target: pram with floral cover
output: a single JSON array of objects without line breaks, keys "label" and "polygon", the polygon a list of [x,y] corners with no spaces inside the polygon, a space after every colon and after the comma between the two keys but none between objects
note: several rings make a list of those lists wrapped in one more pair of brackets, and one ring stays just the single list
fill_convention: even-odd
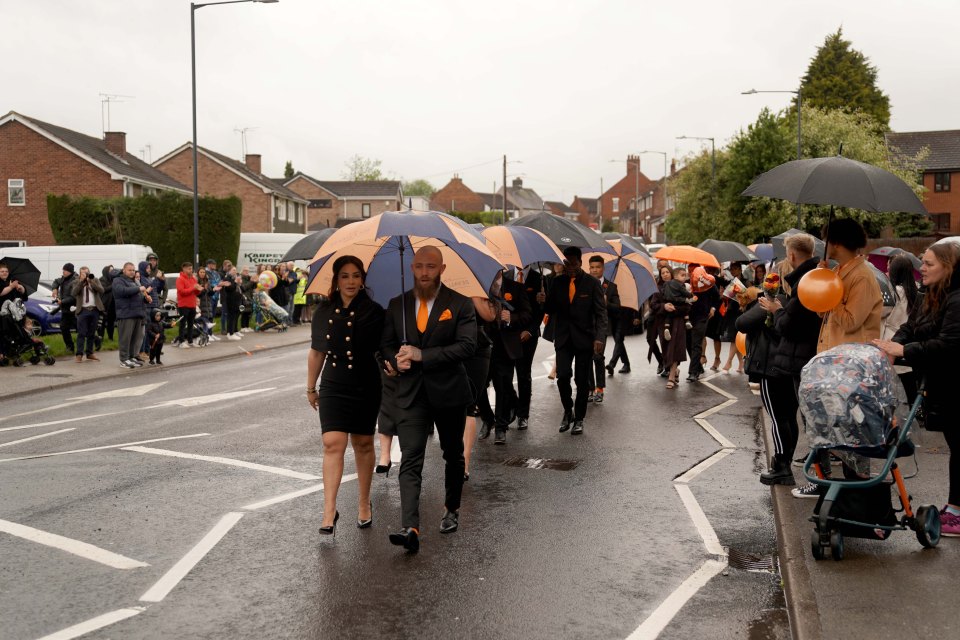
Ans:
[{"label": "pram with floral cover", "polygon": [[22,300],[6,300],[0,308],[0,366],[11,364],[18,367],[23,364],[22,355],[29,353],[29,362],[35,365],[42,361],[47,365],[53,365],[56,361],[49,351],[46,345],[40,338],[33,335],[28,326],[31,321],[27,316]]},{"label": "pram with floral cover", "polygon": [[[922,505],[914,512],[896,458],[914,455],[914,446],[909,437],[910,428],[914,424],[924,396],[922,391],[908,411],[902,386],[893,367],[880,349],[870,344],[843,344],[817,355],[803,368],[799,390],[800,407],[811,449],[803,468],[806,478],[820,487],[820,496],[812,518],[811,550],[816,559],[822,559],[828,546],[835,561],[843,559],[843,536],[885,540],[893,530],[912,529],[923,547],[935,547],[940,537],[940,519],[936,506]],[[826,479],[817,464],[818,451],[828,450],[842,459],[845,479]],[[895,484],[902,508],[894,510],[891,499],[891,488]],[[882,460],[882,466],[871,474],[870,460]]]}]

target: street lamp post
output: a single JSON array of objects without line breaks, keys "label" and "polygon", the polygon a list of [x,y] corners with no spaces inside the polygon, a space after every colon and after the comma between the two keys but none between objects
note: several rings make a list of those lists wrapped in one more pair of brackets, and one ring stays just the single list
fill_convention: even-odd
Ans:
[{"label": "street lamp post", "polygon": [[[743,95],[751,95],[763,93],[788,93],[797,95],[797,160],[802,159],[802,116],[802,86],[795,90],[760,90],[752,89],[740,93]],[[798,202],[796,206],[797,216],[797,228],[801,228],[801,206]]]},{"label": "street lamp post", "polygon": [[715,144],[715,139],[712,137],[703,137],[680,135],[675,139],[690,139],[702,141],[707,141],[708,139],[711,143],[711,159],[712,163],[711,168],[711,198],[715,216],[717,214],[716,205],[716,167]]},{"label": "street lamp post", "polygon": [[280,2],[277,0],[225,0],[220,2],[191,3],[190,23],[191,45],[191,71],[192,93],[192,160],[193,166],[192,170],[193,176],[193,247],[194,263],[199,269],[199,213],[197,133],[196,67],[195,38],[195,11],[200,8],[208,6],[243,3],[250,2],[267,4]]},{"label": "street lamp post", "polygon": [[[666,216],[667,210],[667,182],[668,156],[666,152],[651,150],[645,150],[640,152],[641,155],[650,153],[663,155],[664,161],[663,188],[664,215]],[[645,230],[649,232],[649,229]]]}]

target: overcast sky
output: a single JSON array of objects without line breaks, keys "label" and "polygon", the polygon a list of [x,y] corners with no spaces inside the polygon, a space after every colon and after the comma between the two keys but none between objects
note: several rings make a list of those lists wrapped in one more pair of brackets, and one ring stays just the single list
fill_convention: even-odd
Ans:
[{"label": "overcast sky", "polygon": [[[622,177],[627,154],[653,149],[679,157],[699,150],[702,142],[674,139],[681,135],[715,137],[718,147],[755,118],[761,107],[784,108],[792,96],[785,94],[741,96],[746,89],[795,89],[817,47],[837,28],[879,68],[879,87],[891,97],[893,130],[960,129],[956,24],[960,24],[960,2],[944,0],[712,1],[581,0],[281,0],[276,4],[238,4],[197,10],[198,144],[237,158],[241,156],[240,128],[247,128],[247,151],[262,154],[265,174],[281,176],[285,161],[319,179],[339,179],[347,159],[355,154],[380,159],[385,174],[400,179],[425,178],[439,188],[456,172],[476,191],[490,191],[500,180],[502,154],[518,162],[507,169],[547,199],[570,202],[575,195],[592,196]],[[149,144],[153,160],[190,139],[190,7],[185,0],[0,0],[4,78],[0,112],[15,111],[95,136],[102,132],[100,93],[134,96],[111,105],[110,129],[126,131],[128,150],[137,154]],[[654,179],[663,175],[663,156],[646,153],[641,162],[644,173]]]}]

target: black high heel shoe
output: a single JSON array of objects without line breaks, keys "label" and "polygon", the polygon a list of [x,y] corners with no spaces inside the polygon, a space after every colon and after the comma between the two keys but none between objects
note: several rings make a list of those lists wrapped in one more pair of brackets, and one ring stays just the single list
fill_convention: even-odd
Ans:
[{"label": "black high heel shoe", "polygon": [[371,527],[373,522],[372,513],[372,502],[370,506],[371,508],[371,513],[370,518],[366,519],[367,520],[362,520],[358,518],[357,523],[357,529],[366,529]]},{"label": "black high heel shoe", "polygon": [[380,474],[385,474],[388,479],[390,470],[392,467],[392,460],[387,465],[383,465],[377,464],[375,468],[375,473]]},{"label": "black high heel shoe", "polygon": [[335,515],[334,521],[333,525],[324,527],[324,526],[319,527],[319,533],[322,535],[335,535],[336,526],[339,519],[339,512],[337,511]]}]

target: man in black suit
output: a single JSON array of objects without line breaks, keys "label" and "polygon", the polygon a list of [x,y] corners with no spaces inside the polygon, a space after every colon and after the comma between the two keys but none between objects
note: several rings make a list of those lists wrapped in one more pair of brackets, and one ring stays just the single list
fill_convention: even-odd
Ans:
[{"label": "man in black suit", "polygon": [[[594,255],[589,259],[589,269],[590,275],[597,279],[602,288],[606,305],[608,326],[607,335],[615,333],[619,325],[620,301],[617,285],[613,282],[606,280],[604,276],[604,261],[602,257]],[[603,351],[594,355],[594,370],[591,376],[591,385],[594,389],[593,394],[593,402],[602,403],[604,399],[605,381],[605,349],[606,339],[605,335]]]},{"label": "man in black suit", "polygon": [[[557,366],[557,386],[564,409],[564,414],[560,428],[561,433],[571,429],[573,435],[582,434],[590,383],[590,367],[594,354],[602,354],[607,328],[607,314],[603,291],[598,281],[582,270],[582,251],[576,247],[569,247],[564,250],[564,275],[555,278],[547,295],[541,294],[545,304],[544,309],[552,326]],[[575,404],[572,398],[571,377],[574,377],[577,391]]]},{"label": "man in black suit", "polygon": [[526,294],[523,286],[505,277],[495,285],[493,292],[499,311],[499,318],[492,326],[491,338],[493,345],[490,367],[490,378],[493,384],[496,397],[495,424],[495,445],[506,445],[506,433],[508,426],[516,412],[513,378],[516,363],[523,358],[524,351],[521,334],[528,330],[532,314]]},{"label": "man in black suit", "polygon": [[538,295],[545,289],[543,277],[535,265],[525,270],[518,270],[516,281],[524,290],[531,312],[529,321],[526,327],[520,334],[523,353],[521,358],[516,361],[516,368],[518,403],[516,411],[517,417],[517,430],[526,430],[529,425],[529,414],[532,395],[532,368],[539,339],[544,315],[543,304],[537,301]]},{"label": "man in black suit", "polygon": [[445,268],[441,252],[434,246],[424,246],[415,253],[413,261],[414,288],[390,301],[386,315],[380,354],[399,373],[393,402],[397,412],[397,432],[402,455],[399,474],[403,530],[389,535],[392,544],[405,547],[411,554],[419,551],[419,501],[426,444],[435,424],[445,462],[445,512],[441,522],[440,533],[451,533],[457,530],[464,473],[463,436],[467,407],[475,400],[463,362],[473,355],[477,344],[476,318],[472,300],[441,285],[440,277]]}]

